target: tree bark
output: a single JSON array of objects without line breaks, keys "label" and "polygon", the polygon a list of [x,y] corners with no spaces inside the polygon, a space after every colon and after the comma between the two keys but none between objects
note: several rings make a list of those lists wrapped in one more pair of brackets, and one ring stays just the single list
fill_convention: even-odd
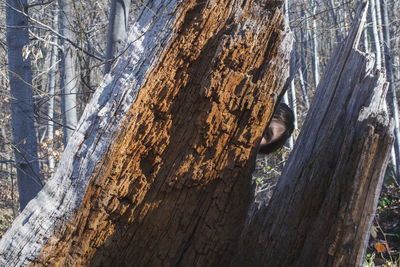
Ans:
[{"label": "tree bark", "polygon": [[[297,117],[296,93],[294,83],[294,76],[297,70],[299,64],[296,53],[292,52],[291,58],[292,56],[293,58],[294,59],[290,59],[296,63],[293,63],[297,66],[295,68],[296,70],[292,69],[290,75],[292,75],[289,88],[288,92],[290,92],[290,102],[288,98],[289,93],[286,93],[284,97],[284,101],[287,101],[293,112],[294,118],[293,122],[294,126],[294,130],[298,128]],[[285,18],[288,23],[290,28],[290,21],[291,23],[289,12],[289,1],[285,0],[284,10],[285,14]],[[294,140],[293,136],[290,136],[288,142],[290,150],[291,149],[293,148]]]},{"label": "tree bark", "polygon": [[11,106],[13,142],[17,172],[17,177],[19,196],[20,209],[23,210],[27,203],[36,196],[42,187],[37,156],[37,146],[36,131],[34,125],[33,92],[32,91],[32,75],[30,57],[27,49],[29,44],[28,19],[23,13],[27,13],[27,1],[7,0],[6,10],[7,30],[6,34],[8,49],[8,62],[9,78],[11,97]]},{"label": "tree bark", "polygon": [[384,75],[372,68],[374,60],[356,49],[366,16],[367,3],[363,1],[348,37],[333,55],[325,74],[318,87],[301,133],[289,158],[268,208],[262,209],[255,217],[244,234],[239,255],[232,266],[361,266],[363,257],[383,179],[393,138],[393,123],[383,110],[387,88]]},{"label": "tree bark", "polygon": [[312,50],[313,48],[312,59],[313,72],[314,82],[314,88],[317,88],[318,84],[320,80],[320,69],[318,47],[317,32],[318,28],[317,23],[317,1],[315,0],[311,0],[312,12],[312,27],[313,31],[312,32]]},{"label": "tree bark", "polygon": [[384,1],[383,6],[383,19],[384,45],[385,67],[389,84],[389,90],[387,99],[389,110],[391,114],[394,119],[395,126],[394,131],[395,140],[394,141],[393,151],[392,162],[394,169],[395,178],[398,184],[400,184],[400,123],[398,103],[394,84],[395,82],[392,57],[391,40],[389,28],[388,5],[387,1]]},{"label": "tree bark", "polygon": [[0,265],[9,266],[29,265],[38,266],[207,266],[225,265],[230,261],[245,220],[252,193],[251,186],[251,175],[258,145],[288,75],[292,36],[286,33],[280,3],[275,1],[244,2],[240,1],[151,1],[139,12],[127,42],[132,44],[126,54],[105,78],[86,108],[76,130],[69,141],[55,174],[35,200],[31,202],[0,241]]},{"label": "tree bark", "polygon": [[381,56],[381,64],[383,64],[379,66],[382,68],[384,68],[385,64],[384,47],[384,42],[382,24],[382,20],[381,1],[383,0],[374,0],[375,2],[375,12],[377,27],[378,34],[380,47]]},{"label": "tree bark", "polygon": [[[51,144],[51,151],[53,151],[54,137],[54,105],[56,82],[56,75],[58,55],[58,49],[59,49],[56,45],[52,45],[50,53],[50,67],[48,77],[48,97],[49,97],[47,114],[48,118],[47,123],[47,129],[46,133],[48,140]],[[50,153],[48,157],[48,164],[50,172],[53,173],[55,166],[55,160],[53,154],[54,153]],[[54,18],[52,23],[54,29],[58,29],[58,24],[59,26],[58,20],[59,12],[56,10],[54,10],[53,13]],[[52,42],[58,43],[58,39],[57,35],[52,37]]]},{"label": "tree bark", "polygon": [[309,105],[308,96],[305,84],[304,79],[303,73],[301,68],[298,69],[299,84],[302,95],[302,96],[304,103],[305,107],[308,111],[309,108]]},{"label": "tree bark", "polygon": [[342,42],[342,33],[340,29],[340,25],[337,18],[336,8],[334,0],[330,0],[329,3],[333,21],[334,22],[334,26],[337,27],[338,30],[336,30],[334,31],[337,42],[340,43]]},{"label": "tree bark", "polygon": [[369,0],[370,4],[370,14],[372,25],[371,30],[371,34],[373,38],[373,46],[376,58],[376,64],[378,67],[382,67],[382,58],[381,45],[381,41],[379,36],[378,27],[379,27],[377,19],[377,13],[375,0]]},{"label": "tree bark", "polygon": [[125,41],[127,37],[128,23],[129,12],[131,0],[112,0],[111,2],[109,19],[109,23],[107,39],[106,59],[104,69],[104,74],[108,73],[110,69],[112,64],[123,47]]},{"label": "tree bark", "polygon": [[[63,47],[62,59],[60,68],[62,77],[61,87],[62,89],[63,124],[64,142],[64,146],[65,146],[76,128],[78,120],[77,107],[77,77],[75,71],[75,58],[73,54],[74,49],[72,44],[61,38],[60,40]],[[73,3],[71,0],[58,0],[60,12],[60,33],[65,36],[65,39],[73,40],[72,22],[73,20],[72,11],[71,11]]]}]

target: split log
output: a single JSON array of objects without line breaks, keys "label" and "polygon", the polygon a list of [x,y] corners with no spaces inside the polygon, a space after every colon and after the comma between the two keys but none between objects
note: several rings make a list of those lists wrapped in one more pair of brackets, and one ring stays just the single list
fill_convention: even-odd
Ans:
[{"label": "split log", "polygon": [[241,245],[239,260],[232,262],[237,266],[361,266],[369,235],[369,231],[375,211],[393,139],[393,122],[384,111],[384,106],[387,87],[384,75],[378,70],[374,69],[374,58],[357,50],[359,39],[364,23],[367,10],[367,1],[361,1],[353,26],[346,40],[336,50],[318,87],[310,110],[296,145],[289,158],[268,208],[261,210],[252,221]]},{"label": "split log", "polygon": [[250,184],[254,159],[261,136],[288,75],[292,37],[286,31],[281,10],[282,1],[171,1],[156,0],[147,2],[138,14],[129,36],[130,47],[123,58],[119,59],[96,91],[84,112],[76,130],[70,139],[55,174],[36,198],[32,200],[0,241],[0,266],[210,266],[225,265],[230,261],[243,226],[252,192]]}]

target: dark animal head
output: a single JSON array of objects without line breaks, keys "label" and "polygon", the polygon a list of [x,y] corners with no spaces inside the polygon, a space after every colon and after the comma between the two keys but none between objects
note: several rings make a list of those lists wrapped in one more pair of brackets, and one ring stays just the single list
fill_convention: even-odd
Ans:
[{"label": "dark animal head", "polygon": [[279,103],[273,115],[271,120],[263,134],[259,149],[259,153],[267,154],[273,152],[279,148],[283,146],[292,133],[294,129],[294,117],[293,112],[287,105],[283,103]]}]

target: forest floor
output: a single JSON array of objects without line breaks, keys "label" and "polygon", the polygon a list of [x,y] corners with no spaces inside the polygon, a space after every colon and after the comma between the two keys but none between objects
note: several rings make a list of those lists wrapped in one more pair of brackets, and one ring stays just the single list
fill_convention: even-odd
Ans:
[{"label": "forest floor", "polygon": [[18,204],[16,200],[17,198],[13,192],[16,191],[16,187],[13,191],[13,188],[11,185],[10,180],[3,178],[6,176],[1,175],[0,178],[0,239],[8,228],[18,213]]},{"label": "forest floor", "polygon": [[[367,250],[367,257],[374,257],[374,262],[375,266],[383,266],[388,261],[395,262],[399,260],[400,246],[400,188],[389,182],[386,182],[382,189],[375,217]],[[253,174],[253,178],[257,184],[256,189],[255,206],[266,205],[271,197],[279,176],[284,164],[286,155],[277,155],[267,158],[263,157],[258,157],[256,163],[256,168]],[[15,180],[12,187],[9,179],[4,179],[2,174],[0,177],[0,239],[18,214],[18,195]]]},{"label": "forest floor", "polygon": [[397,262],[396,266],[400,266],[400,192],[400,188],[392,183],[385,183],[382,189],[373,226],[371,230],[371,234],[367,251],[367,257],[369,255],[375,254],[375,264],[380,263],[382,264],[386,261]]}]

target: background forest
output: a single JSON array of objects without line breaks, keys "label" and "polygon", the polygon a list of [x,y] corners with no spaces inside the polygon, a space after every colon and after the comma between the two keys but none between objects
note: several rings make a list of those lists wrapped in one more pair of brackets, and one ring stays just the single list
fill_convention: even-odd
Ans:
[{"label": "background forest", "polygon": [[[4,1],[0,5],[0,119],[1,125],[0,140],[0,238],[19,212],[19,194],[24,191],[18,191],[17,176],[24,175],[33,181],[39,189],[54,173],[59,158],[92,93],[96,90],[108,69],[104,63],[112,61],[107,52],[110,11],[116,2],[130,2],[126,1],[53,1]],[[258,157],[254,177],[256,188],[256,205],[266,205],[284,164],[294,144],[321,76],[330,74],[324,71],[330,57],[334,56],[336,45],[344,39],[353,19],[358,1],[336,0],[286,0],[285,5],[290,26],[295,36],[295,53],[298,64],[296,75],[283,101],[289,104],[296,113],[296,130],[286,147],[269,156]],[[400,68],[400,2],[395,0],[370,0],[370,7],[360,49],[375,54],[376,64],[385,72],[390,83],[387,100],[388,110],[396,120],[396,139],[387,171],[376,218],[372,231],[369,252],[376,254],[375,263],[384,262],[383,258],[395,260],[398,256],[400,245],[400,226],[398,221],[400,209],[400,158],[398,109]],[[21,81],[13,67],[15,63],[10,60],[11,53],[21,53],[25,63],[30,61],[23,72],[31,72],[31,81],[24,83],[29,91],[15,92],[10,83],[14,80]],[[15,11],[15,2],[26,3],[27,7],[21,15],[27,19],[27,40],[12,33],[15,28],[6,18],[6,12]],[[129,19],[133,18],[138,8],[152,8],[143,1],[132,1],[127,22],[129,30]],[[15,121],[31,121],[32,126],[22,130],[14,125]],[[13,105],[24,106],[19,113],[20,117],[12,116]],[[122,55],[127,44],[122,42],[118,46],[118,53],[114,53],[115,57]]]}]

